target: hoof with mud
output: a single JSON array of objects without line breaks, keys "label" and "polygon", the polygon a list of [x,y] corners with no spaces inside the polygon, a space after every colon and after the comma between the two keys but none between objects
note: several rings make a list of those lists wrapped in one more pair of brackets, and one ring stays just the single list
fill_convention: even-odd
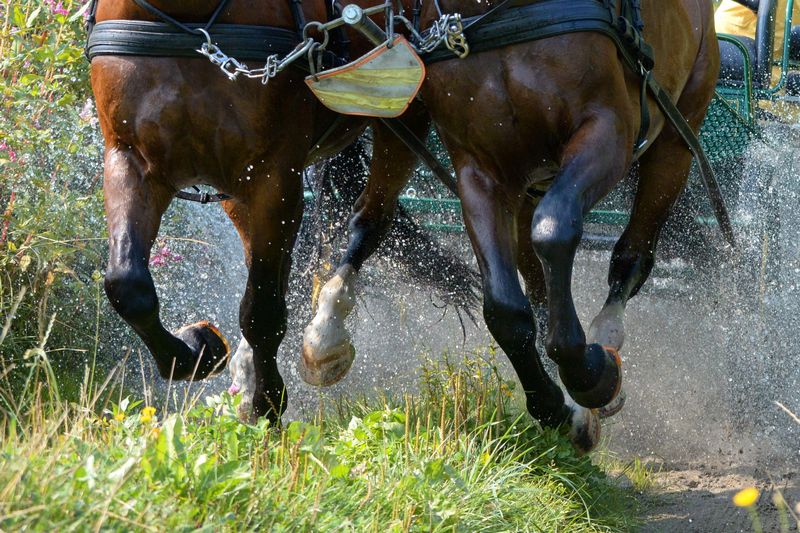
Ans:
[{"label": "hoof with mud", "polygon": [[621,359],[617,350],[597,344],[589,344],[586,348],[584,364],[587,366],[582,370],[580,378],[575,378],[561,368],[559,370],[559,374],[569,394],[577,404],[591,409],[604,407],[613,401],[620,391],[622,378]]},{"label": "hoof with mud", "polygon": [[300,374],[302,379],[309,384],[317,386],[330,386],[341,380],[349,372],[355,357],[355,350],[349,340],[323,351],[308,342],[304,342],[300,364]]},{"label": "hoof with mud", "polygon": [[230,348],[226,339],[215,326],[207,321],[203,321],[183,327],[176,332],[175,336],[186,344],[194,355],[194,359],[191,364],[179,369],[176,364],[174,379],[198,381],[219,374],[226,367],[230,353]]},{"label": "hoof with mud", "polygon": [[600,441],[601,429],[600,419],[595,409],[588,409],[573,402],[569,397],[565,395],[565,402],[567,406],[571,411],[571,415],[568,421],[569,427],[568,435],[572,444],[578,455],[583,455],[588,453],[594,449]]}]

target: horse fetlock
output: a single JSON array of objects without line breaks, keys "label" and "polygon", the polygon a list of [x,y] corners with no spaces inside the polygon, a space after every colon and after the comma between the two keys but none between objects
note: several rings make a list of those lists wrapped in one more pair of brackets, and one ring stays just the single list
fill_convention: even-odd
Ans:
[{"label": "horse fetlock", "polygon": [[588,342],[610,347],[616,350],[620,350],[624,342],[625,334],[623,319],[624,307],[620,304],[611,304],[604,307],[591,323],[588,333]]},{"label": "horse fetlock", "polygon": [[343,323],[354,307],[355,299],[352,288],[352,283],[356,275],[355,269],[348,264],[338,269],[336,275],[326,283],[320,294],[317,314],[304,331],[302,354],[300,365],[300,376],[309,384],[320,386],[327,386],[337,382],[344,377],[352,365],[356,353],[350,337]]},{"label": "horse fetlock", "polygon": [[578,455],[583,455],[593,450],[600,441],[601,429],[600,419],[596,411],[579,405],[571,398],[565,394],[565,405],[569,408],[571,413],[568,423],[568,436],[572,444]]},{"label": "horse fetlock", "polygon": [[610,403],[618,394],[621,388],[622,375],[621,360],[619,354],[614,348],[601,346],[597,344],[588,344],[584,353],[584,360],[582,365],[559,366],[559,375],[570,396],[581,406],[589,408],[600,408]]},{"label": "horse fetlock", "polygon": [[191,356],[189,360],[176,361],[175,371],[172,377],[177,380],[189,380],[196,381],[219,374],[226,367],[230,354],[230,348],[226,339],[216,327],[207,321],[202,321],[180,328],[174,336],[184,342],[191,352]]}]

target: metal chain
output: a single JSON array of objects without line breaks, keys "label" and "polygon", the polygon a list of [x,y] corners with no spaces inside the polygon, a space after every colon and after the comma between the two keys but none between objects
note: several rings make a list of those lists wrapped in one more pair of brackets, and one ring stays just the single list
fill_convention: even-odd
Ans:
[{"label": "metal chain", "polygon": [[[329,39],[329,29],[342,20],[338,20],[325,24],[314,21],[307,23],[303,30],[303,41],[291,52],[282,59],[277,54],[269,55],[263,67],[252,69],[242,62],[228,55],[212,42],[210,34],[204,29],[197,28],[207,40],[196,51],[206,57],[215,65],[231,80],[236,80],[240,75],[252,79],[259,79],[265,85],[280,72],[300,57],[307,56],[309,63],[309,70],[315,75],[321,68],[321,55],[326,49]],[[384,5],[388,13],[387,22],[401,21],[413,35],[416,42],[414,46],[419,53],[428,53],[443,44],[459,58],[465,58],[470,52],[469,45],[464,35],[464,28],[460,14],[444,14],[424,33],[420,34],[403,14],[394,14],[390,2]],[[308,32],[312,29],[323,34],[323,42],[317,42]],[[387,28],[391,32],[394,28]]]},{"label": "metal chain", "polygon": [[463,33],[464,30],[461,15],[457,14],[443,14],[428,30],[421,34],[414,28],[412,23],[405,17],[401,15],[395,15],[394,19],[402,22],[414,36],[416,42],[414,46],[419,53],[429,53],[443,44],[457,56],[462,59],[470,53],[469,45]]},{"label": "metal chain", "polygon": [[269,81],[293,62],[313,49],[316,43],[312,38],[308,38],[299,44],[295,49],[282,59],[276,54],[270,55],[262,68],[251,69],[247,65],[236,59],[227,55],[216,45],[212,43],[210,34],[203,29],[199,29],[207,39],[196,51],[208,58],[211,63],[219,67],[222,72],[232,81],[237,79],[239,75],[253,79],[260,79],[263,85],[267,85]]}]

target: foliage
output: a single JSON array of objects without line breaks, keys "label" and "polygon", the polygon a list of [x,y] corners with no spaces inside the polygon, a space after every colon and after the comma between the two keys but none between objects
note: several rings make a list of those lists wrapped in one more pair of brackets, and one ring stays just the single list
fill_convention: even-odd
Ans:
[{"label": "foliage", "polygon": [[0,184],[0,329],[0,374],[4,380],[22,378],[31,367],[31,350],[59,351],[59,366],[81,378],[85,363],[97,352],[98,329],[107,327],[99,314],[100,272],[105,247],[100,186],[100,138],[89,94],[88,65],[83,56],[83,15],[87,6],[75,0],[11,0],[0,5]]},{"label": "foliage", "polygon": [[[0,470],[0,530],[69,528],[80,530],[154,530],[392,531],[621,531],[633,526],[632,495],[615,487],[587,457],[576,458],[566,438],[556,431],[542,431],[517,412],[513,395],[490,364],[475,361],[459,366],[444,364],[427,371],[425,391],[420,397],[376,400],[338,406],[348,412],[347,416],[323,415],[314,422],[292,421],[280,432],[264,422],[241,424],[234,415],[239,400],[226,394],[201,399],[180,398],[158,409],[127,399],[109,403],[101,416],[96,415],[106,400],[86,400],[80,405],[45,406],[31,393],[29,415],[9,420],[0,449],[5,467]],[[449,396],[430,396],[432,391],[449,391]],[[93,397],[109,399],[112,395],[100,393]]]}]

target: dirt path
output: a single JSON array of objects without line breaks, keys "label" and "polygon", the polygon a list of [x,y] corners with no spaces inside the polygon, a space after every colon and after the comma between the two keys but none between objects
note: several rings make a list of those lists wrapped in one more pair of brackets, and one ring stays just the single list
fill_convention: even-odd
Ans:
[{"label": "dirt path", "polygon": [[[660,471],[653,474],[653,485],[641,495],[644,524],[640,531],[644,533],[723,533],[750,532],[754,530],[751,519],[746,510],[733,506],[732,496],[744,487],[756,486],[761,492],[757,507],[764,532],[781,532],[780,515],[772,500],[778,489],[792,507],[800,503],[800,475],[795,472],[786,472],[779,474],[769,469],[756,467],[719,467],[703,464],[690,465],[680,464],[666,464],[660,466]],[[797,521],[786,513],[789,531],[798,531]]]}]

